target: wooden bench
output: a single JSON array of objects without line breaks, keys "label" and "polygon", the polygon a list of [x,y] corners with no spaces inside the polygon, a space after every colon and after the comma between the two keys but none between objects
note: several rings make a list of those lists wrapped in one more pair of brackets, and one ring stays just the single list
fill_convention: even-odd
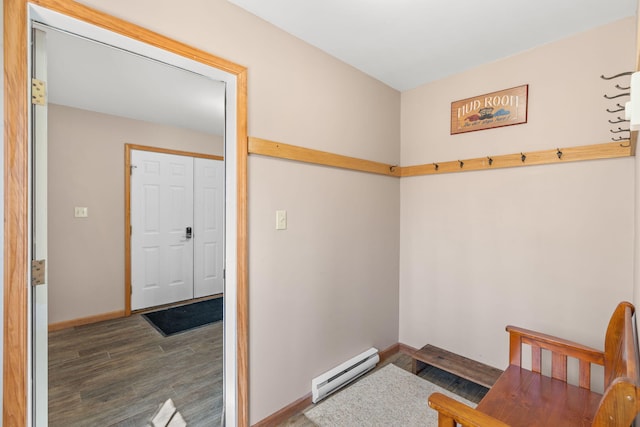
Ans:
[{"label": "wooden bench", "polygon": [[[433,393],[428,400],[429,406],[438,411],[438,427],[453,427],[458,423],[464,426],[552,426],[556,427],[581,426],[630,426],[640,410],[639,376],[638,363],[639,356],[633,304],[623,302],[618,305],[611,318],[606,333],[603,351],[598,350],[556,337],[512,326],[506,326],[510,337],[509,366],[499,378],[475,409],[439,393]],[[604,395],[591,390],[591,364],[604,366]],[[567,361],[571,358],[578,360],[577,385],[567,383]],[[551,376],[542,375],[542,349],[551,353]],[[531,370],[522,367],[522,345],[531,345]]]}]

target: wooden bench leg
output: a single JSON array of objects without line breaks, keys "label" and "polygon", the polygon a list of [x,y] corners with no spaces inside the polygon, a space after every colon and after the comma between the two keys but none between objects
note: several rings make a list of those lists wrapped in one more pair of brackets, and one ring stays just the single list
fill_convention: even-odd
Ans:
[{"label": "wooden bench leg", "polygon": [[440,413],[438,415],[438,427],[456,427],[456,423],[452,417],[449,417]]}]

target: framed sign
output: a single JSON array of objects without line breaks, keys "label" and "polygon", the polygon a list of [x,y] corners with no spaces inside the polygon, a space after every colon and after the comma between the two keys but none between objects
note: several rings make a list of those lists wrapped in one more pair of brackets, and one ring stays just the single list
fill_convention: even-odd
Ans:
[{"label": "framed sign", "polygon": [[455,134],[526,123],[527,119],[528,85],[524,85],[457,101],[451,103],[451,135]]}]

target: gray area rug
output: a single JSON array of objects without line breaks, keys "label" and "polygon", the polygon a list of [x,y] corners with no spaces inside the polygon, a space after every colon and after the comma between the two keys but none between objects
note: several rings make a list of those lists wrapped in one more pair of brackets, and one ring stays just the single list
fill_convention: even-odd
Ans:
[{"label": "gray area rug", "polygon": [[469,401],[394,365],[390,364],[361,379],[347,388],[329,397],[305,412],[305,416],[320,427],[384,426],[422,427],[429,426],[437,427],[437,412],[428,406],[427,401],[430,394],[434,392],[442,393],[475,408],[476,404]]}]

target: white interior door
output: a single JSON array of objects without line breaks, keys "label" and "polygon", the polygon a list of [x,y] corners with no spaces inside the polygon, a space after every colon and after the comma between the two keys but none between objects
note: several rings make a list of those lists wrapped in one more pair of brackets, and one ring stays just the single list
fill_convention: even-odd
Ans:
[{"label": "white interior door", "polygon": [[145,151],[131,150],[131,271],[131,307],[135,310],[189,299],[193,298],[193,241],[191,234],[193,226],[193,160],[188,157]]},{"label": "white interior door", "polygon": [[223,293],[224,287],[224,162],[219,160],[195,158],[194,163],[194,263],[194,298]]},{"label": "white interior door", "polygon": [[[40,274],[35,274],[33,269],[31,278],[33,285],[31,295],[32,329],[32,370],[33,426],[47,426],[48,422],[48,293],[46,261],[47,257],[47,109],[45,96],[41,103],[32,103],[32,166],[31,240],[32,244],[31,256],[32,260],[41,260],[46,262],[39,268]],[[42,82],[46,82],[46,33],[37,29],[32,29],[32,77]],[[40,276],[43,280],[36,285],[33,281],[34,276]],[[31,92],[36,94],[36,89]]]}]

